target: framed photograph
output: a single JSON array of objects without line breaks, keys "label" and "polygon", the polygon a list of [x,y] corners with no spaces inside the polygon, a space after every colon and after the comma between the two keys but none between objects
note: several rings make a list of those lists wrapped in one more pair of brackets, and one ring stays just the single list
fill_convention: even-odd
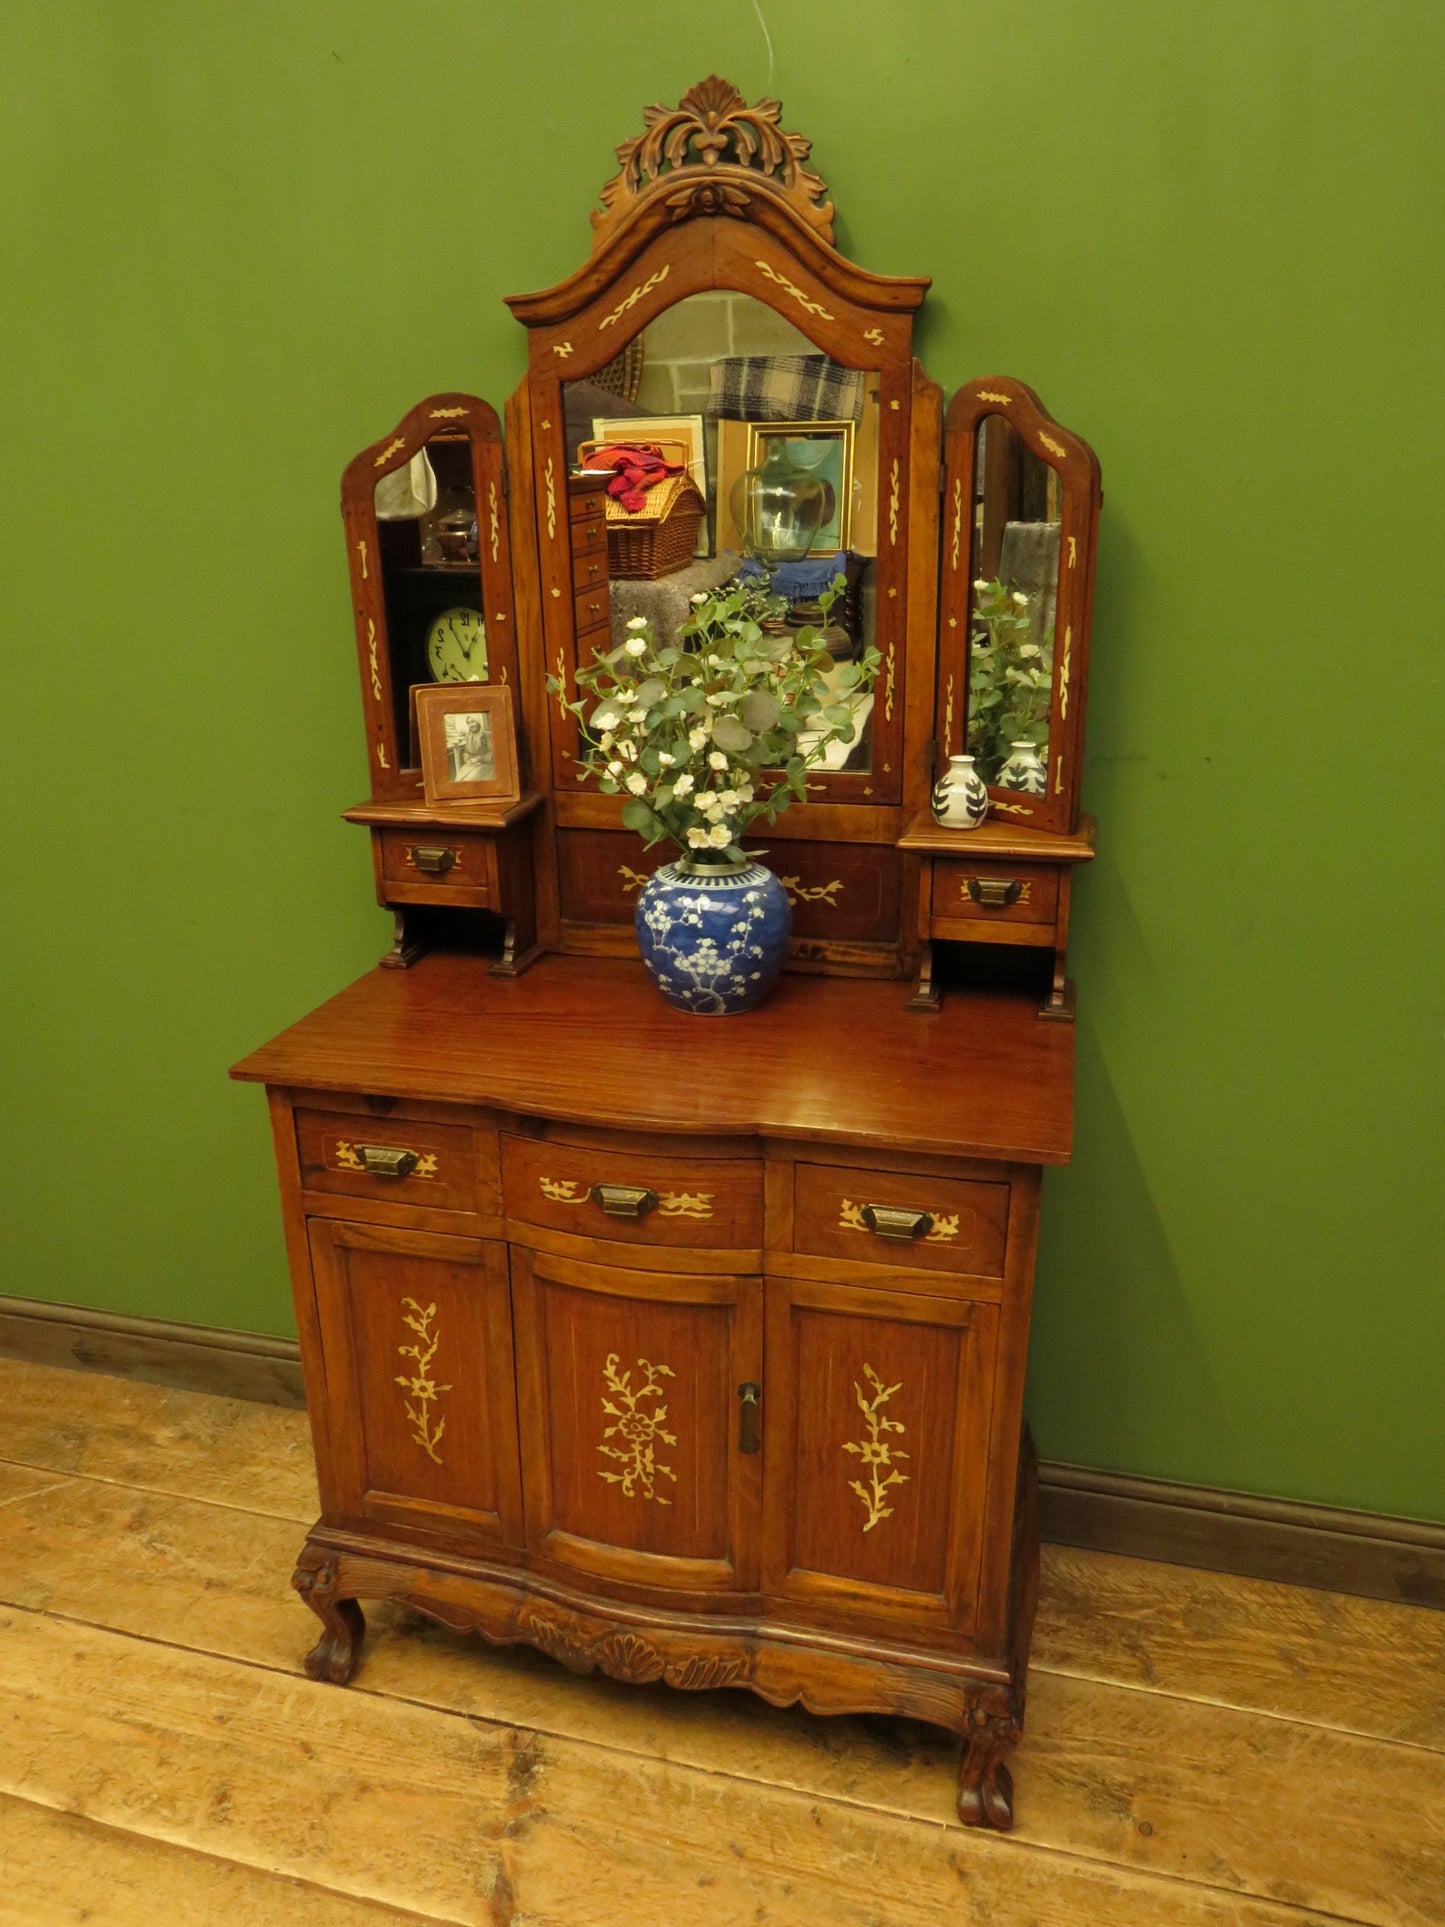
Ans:
[{"label": "framed photograph", "polygon": [[823,519],[809,553],[819,557],[848,548],[851,530],[855,424],[851,420],[790,423],[748,423],[746,470],[760,466],[781,440],[791,463],[812,473],[830,493]]},{"label": "framed photograph", "polygon": [[[592,419],[592,433],[594,442],[651,441],[681,443],[685,446],[688,471],[706,503],[713,503],[708,481],[703,418],[701,414],[668,416],[598,417]],[[705,515],[700,526],[695,556],[706,556],[709,552],[708,534],[710,517]]]},{"label": "framed photograph", "polygon": [[511,690],[507,685],[465,684],[417,685],[414,692],[424,793],[428,805],[485,801],[503,805],[519,800],[520,790]]}]

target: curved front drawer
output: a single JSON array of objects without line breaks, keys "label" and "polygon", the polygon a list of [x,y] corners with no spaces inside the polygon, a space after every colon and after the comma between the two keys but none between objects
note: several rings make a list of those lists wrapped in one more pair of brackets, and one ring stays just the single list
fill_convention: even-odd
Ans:
[{"label": "curved front drawer", "polygon": [[676,1158],[644,1151],[591,1149],[538,1140],[503,1136],[501,1146],[504,1207],[507,1217],[561,1232],[617,1242],[735,1249],[761,1246],[763,1221],[761,1164],[746,1160]]}]

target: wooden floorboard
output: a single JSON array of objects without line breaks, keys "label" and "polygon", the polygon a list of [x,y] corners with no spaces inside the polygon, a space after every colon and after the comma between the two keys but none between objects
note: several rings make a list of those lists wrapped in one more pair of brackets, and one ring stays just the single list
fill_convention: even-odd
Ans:
[{"label": "wooden floorboard", "polygon": [[311,1524],[319,1508],[306,1414],[248,1401],[174,1390],[128,1380],[0,1359],[3,1419],[0,1423],[0,1458],[41,1469],[82,1474],[144,1489],[203,1499]]},{"label": "wooden floorboard", "polygon": [[[301,1890],[319,1922],[404,1918],[542,1927],[697,1926],[901,1927],[946,1920],[997,1927],[1280,1927],[1330,1919],[1409,1927],[1445,1920],[1445,1617],[1422,1610],[1058,1548],[1047,1552],[1026,1736],[1017,1761],[1019,1829],[1007,1841],[960,1830],[951,1809],[957,1741],[907,1721],[814,1719],[733,1694],[689,1695],[574,1678],[527,1650],[494,1650],[389,1608],[374,1609],[363,1670],[347,1692],[306,1682],[297,1665],[313,1624],[286,1582],[313,1500],[303,1416],[92,1376],[0,1362],[0,1792],[0,1825],[15,1829],[19,1896],[0,1921],[83,1919],[87,1882],[105,1907],[88,1918],[131,1922],[154,1856],[156,1893],[197,1896],[154,1908],[151,1919],[280,1919]],[[80,1828],[49,1914],[28,1898],[43,1877],[47,1815]]]},{"label": "wooden floorboard", "polygon": [[1034,1662],[1059,1672],[1241,1707],[1380,1738],[1445,1749],[1445,1612],[1060,1546],[1044,1546]]},{"label": "wooden floorboard", "polygon": [[362,1901],[310,1883],[246,1867],[234,1861],[171,1846],[156,1838],[99,1825],[82,1817],[0,1795],[0,1927],[200,1927],[299,1927],[425,1927],[431,1917]]}]

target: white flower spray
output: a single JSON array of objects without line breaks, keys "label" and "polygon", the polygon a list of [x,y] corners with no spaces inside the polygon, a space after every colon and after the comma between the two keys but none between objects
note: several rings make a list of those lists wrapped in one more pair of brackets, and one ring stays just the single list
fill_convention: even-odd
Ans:
[{"label": "white flower spray", "polygon": [[[622,644],[578,667],[575,680],[591,697],[569,705],[583,725],[580,780],[594,780],[604,793],[623,793],[622,821],[652,844],[669,839],[688,855],[732,862],[742,861],[741,838],[756,819],[771,824],[786,807],[806,796],[806,774],[833,744],[854,741],[856,709],[876,678],[882,657],[870,644],[857,661],[834,665],[818,628],[775,631],[784,604],[756,586],[738,585],[693,597],[677,643],[659,646],[647,617],[630,617]],[[841,575],[819,600],[824,619],[844,586]],[[557,694],[561,685],[551,676],[547,687]]]}]

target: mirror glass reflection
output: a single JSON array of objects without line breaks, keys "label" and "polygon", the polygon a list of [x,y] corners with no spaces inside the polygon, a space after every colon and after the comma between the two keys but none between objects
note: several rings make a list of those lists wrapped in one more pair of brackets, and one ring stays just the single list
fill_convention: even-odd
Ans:
[{"label": "mirror glass reflection", "polygon": [[1004,418],[990,415],[982,421],[976,447],[973,512],[973,576],[970,601],[968,749],[985,783],[1040,796],[1046,791],[1054,660],[1054,635],[1060,561],[1061,485],[1057,472],[1033,452]]},{"label": "mirror glass reflection", "polygon": [[[839,574],[846,586],[827,617],[826,644],[840,669],[875,640],[880,375],[839,365],[765,302],[721,289],[688,297],[663,312],[596,374],[564,384],[568,466],[627,470],[629,487],[608,505],[611,618],[614,641],[623,641],[629,618],[646,615],[660,643],[671,641],[691,610],[691,598],[744,576],[767,581],[787,605],[785,623],[819,623],[818,597]],[[673,494],[685,511],[683,475],[697,488],[703,511],[689,555],[666,548],[667,572],[653,575],[620,538],[623,514],[644,520]],[[854,709],[854,740],[831,745],[819,769],[870,770],[872,695],[837,692]]]},{"label": "mirror glass reflection", "polygon": [[463,430],[435,435],[407,464],[378,479],[374,494],[381,568],[394,687],[403,691],[418,683],[488,680],[488,649],[481,588],[477,510],[471,437]]}]

